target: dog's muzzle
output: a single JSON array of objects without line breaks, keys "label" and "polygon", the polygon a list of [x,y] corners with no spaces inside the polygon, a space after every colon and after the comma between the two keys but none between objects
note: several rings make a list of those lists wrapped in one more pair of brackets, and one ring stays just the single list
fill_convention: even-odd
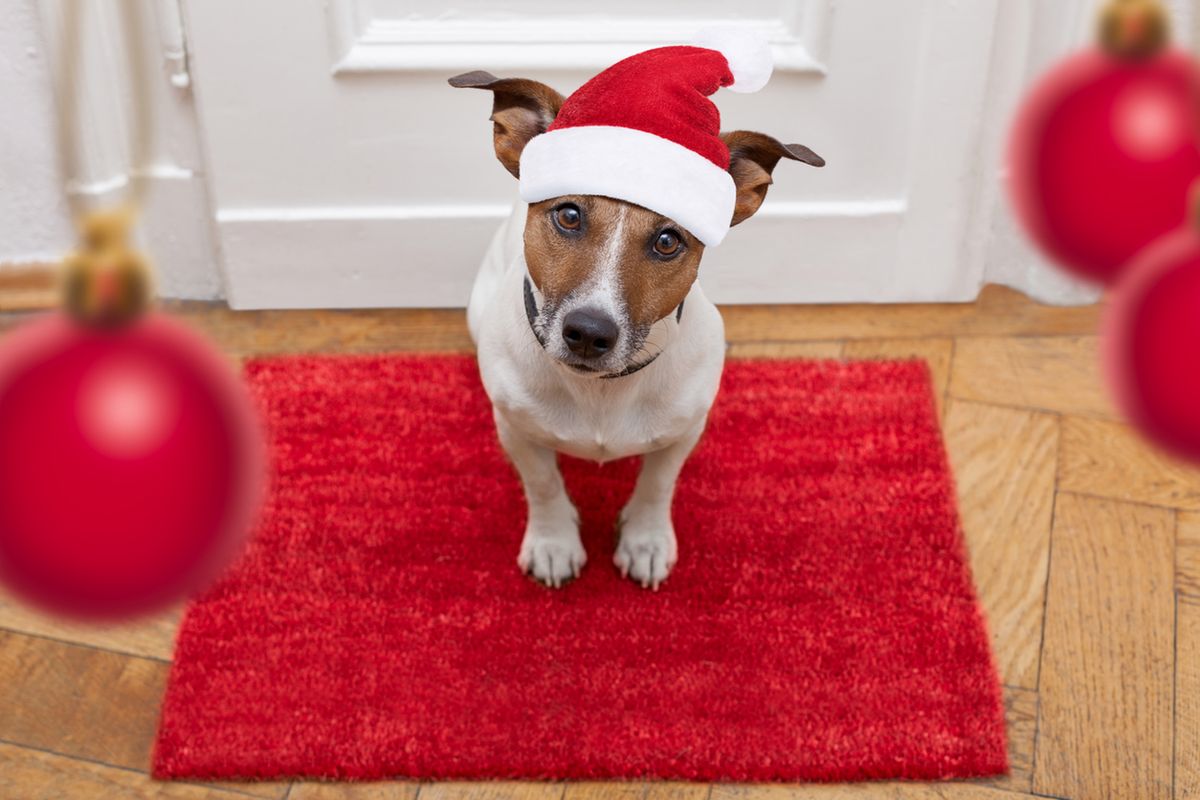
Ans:
[{"label": "dog's muzzle", "polygon": [[[605,313],[588,309],[576,309],[567,314],[563,321],[563,340],[570,352],[581,359],[592,359],[601,357],[615,346],[619,332],[615,322]],[[531,279],[526,275],[523,286],[524,306],[530,330],[542,348],[547,351],[549,344],[547,336],[538,326],[539,310]],[[598,374],[601,379],[612,379],[632,375],[653,363],[661,353],[660,351],[617,372]],[[576,372],[596,372],[585,364],[569,365]],[[681,302],[674,315],[677,324],[681,321],[683,306]]]}]

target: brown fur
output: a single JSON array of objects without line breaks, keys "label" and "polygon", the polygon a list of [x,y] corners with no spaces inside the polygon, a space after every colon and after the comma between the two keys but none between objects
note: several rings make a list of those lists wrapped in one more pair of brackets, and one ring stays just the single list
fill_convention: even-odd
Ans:
[{"label": "brown fur", "polygon": [[[556,305],[590,279],[602,253],[610,244],[622,207],[628,208],[618,277],[631,322],[636,328],[646,328],[674,311],[686,296],[696,277],[704,247],[696,238],[666,218],[639,206],[600,196],[572,195],[530,205],[524,233],[526,259],[531,278],[549,304]],[[552,219],[553,210],[565,203],[574,203],[582,211],[585,222],[578,234],[568,236],[559,231]],[[666,227],[679,232],[682,240],[680,251],[670,261],[653,256],[652,243]]]},{"label": "brown fur", "polygon": [[773,183],[772,173],[781,158],[799,161],[817,167],[823,167],[825,163],[822,158],[805,146],[796,144],[786,145],[767,135],[750,131],[735,131],[722,134],[722,139],[730,150],[731,160],[730,170],[737,190],[734,214],[730,225],[736,225],[746,220],[756,212],[765,199],[768,187]]},{"label": "brown fur", "polygon": [[514,177],[519,177],[519,160],[525,146],[535,135],[545,132],[556,116],[564,100],[563,96],[549,86],[529,79],[500,79],[484,71],[474,71],[451,78],[448,83],[457,88],[475,88],[491,90],[494,94],[492,115],[494,148],[498,159]]}]

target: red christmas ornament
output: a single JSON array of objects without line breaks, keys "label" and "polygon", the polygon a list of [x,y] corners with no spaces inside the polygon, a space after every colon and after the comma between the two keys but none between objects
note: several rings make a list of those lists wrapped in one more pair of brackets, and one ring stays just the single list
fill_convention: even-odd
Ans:
[{"label": "red christmas ornament", "polygon": [[1010,194],[1022,226],[1045,253],[1066,269],[1092,280],[1111,283],[1138,250],[1184,223],[1189,185],[1200,175],[1200,72],[1192,59],[1182,51],[1166,49],[1167,18],[1161,4],[1147,0],[1115,0],[1102,16],[1101,45],[1068,58],[1042,78],[1020,109],[1009,146]]},{"label": "red christmas ornament", "polygon": [[15,592],[47,609],[79,617],[112,618],[157,609],[200,588],[234,558],[257,511],[265,459],[257,424],[247,393],[224,358],[188,327],[160,313],[140,314],[145,283],[129,279],[139,274],[137,258],[102,240],[103,263],[78,258],[66,284],[72,315],[55,313],[26,324],[0,340],[0,579]]},{"label": "red christmas ornament", "polygon": [[1130,266],[1127,274],[1114,291],[1104,324],[1104,350],[1108,377],[1122,412],[1152,441],[1181,457],[1200,461],[1200,226],[1187,226],[1145,249]]}]

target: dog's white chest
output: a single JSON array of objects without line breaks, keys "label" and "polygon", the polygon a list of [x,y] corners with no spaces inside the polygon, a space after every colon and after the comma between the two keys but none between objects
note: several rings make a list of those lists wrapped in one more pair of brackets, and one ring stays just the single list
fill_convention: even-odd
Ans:
[{"label": "dog's white chest", "polygon": [[576,457],[598,461],[608,461],[655,450],[685,434],[703,417],[703,409],[672,409],[659,403],[648,413],[638,413],[638,408],[646,409],[647,403],[636,401],[636,395],[626,396],[615,386],[613,391],[582,399],[570,391],[550,389],[519,399],[523,392],[495,391],[493,398],[496,407],[510,423],[528,438],[544,446]]}]

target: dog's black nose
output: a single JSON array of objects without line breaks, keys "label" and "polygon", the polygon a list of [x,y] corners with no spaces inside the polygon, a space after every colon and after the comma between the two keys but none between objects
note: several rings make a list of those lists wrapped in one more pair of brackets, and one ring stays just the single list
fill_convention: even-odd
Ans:
[{"label": "dog's black nose", "polygon": [[616,323],[606,313],[593,309],[577,309],[567,314],[563,321],[562,336],[571,352],[579,357],[590,359],[602,356],[614,347],[619,333]]}]

